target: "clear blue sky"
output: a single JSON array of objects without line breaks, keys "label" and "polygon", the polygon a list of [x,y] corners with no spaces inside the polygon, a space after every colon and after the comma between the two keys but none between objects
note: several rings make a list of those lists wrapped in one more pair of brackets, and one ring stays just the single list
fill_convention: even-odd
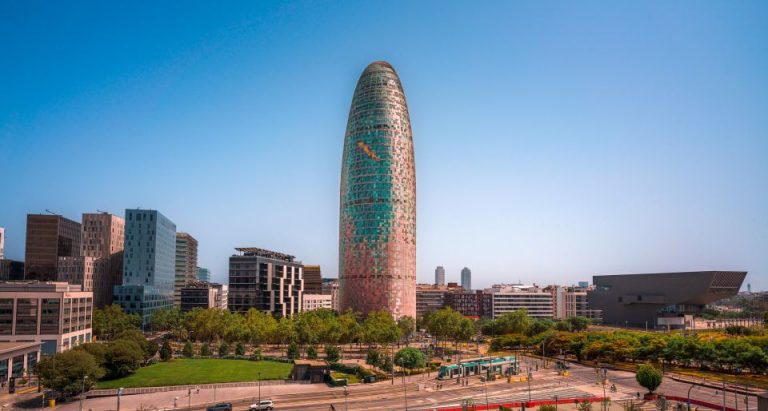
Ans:
[{"label": "clear blue sky", "polygon": [[104,210],[122,215],[127,207],[156,208],[200,241],[200,265],[211,268],[214,280],[226,280],[227,259],[235,246],[257,246],[292,253],[307,263],[321,263],[325,275],[337,276],[338,196],[342,144],[351,97],[359,74],[370,61],[388,59],[400,73],[410,106],[416,153],[418,209],[418,280],[430,283],[436,265],[446,266],[447,281],[458,281],[461,267],[471,267],[476,288],[499,282],[573,283],[596,274],[717,269],[748,270],[753,289],[768,289],[768,5],[760,1],[556,2],[238,2],[36,2],[0,1],[0,226],[7,227],[7,256],[23,259],[25,214],[49,209],[79,221],[81,213]]}]

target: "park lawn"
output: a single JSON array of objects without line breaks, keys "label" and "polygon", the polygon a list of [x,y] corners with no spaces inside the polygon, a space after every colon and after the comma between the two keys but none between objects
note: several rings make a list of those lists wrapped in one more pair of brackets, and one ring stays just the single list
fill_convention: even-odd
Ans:
[{"label": "park lawn", "polygon": [[361,382],[359,378],[354,374],[349,374],[341,372],[333,371],[331,373],[331,377],[334,379],[347,379],[347,383],[350,384],[356,384]]},{"label": "park lawn", "polygon": [[116,380],[101,381],[97,384],[97,388],[115,388],[122,387],[126,388],[218,383],[232,382],[255,381],[259,379],[259,371],[261,380],[275,380],[288,378],[293,364],[271,361],[257,361],[226,359],[175,359],[168,362],[163,362],[140,368],[136,373]]}]

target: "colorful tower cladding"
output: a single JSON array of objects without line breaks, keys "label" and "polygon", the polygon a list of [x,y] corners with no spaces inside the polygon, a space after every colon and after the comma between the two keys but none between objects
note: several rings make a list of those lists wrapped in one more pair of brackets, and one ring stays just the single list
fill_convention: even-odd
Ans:
[{"label": "colorful tower cladding", "polygon": [[366,314],[374,310],[386,310],[396,318],[416,315],[416,189],[414,153],[411,126],[405,95],[398,75],[389,63],[381,61],[370,64],[364,71],[356,86],[350,110],[344,144],[340,193],[340,225],[339,248],[340,307],[343,312],[349,309]]}]

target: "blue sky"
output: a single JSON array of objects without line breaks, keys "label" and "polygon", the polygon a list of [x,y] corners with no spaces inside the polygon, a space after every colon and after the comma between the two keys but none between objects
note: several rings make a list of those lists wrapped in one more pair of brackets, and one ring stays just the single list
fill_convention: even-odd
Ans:
[{"label": "blue sky", "polygon": [[226,281],[227,258],[236,246],[257,246],[287,252],[322,266],[325,276],[338,275],[338,194],[342,145],[349,105],[357,78],[368,63],[382,59],[393,63],[403,81],[413,124],[417,174],[418,280],[432,282],[435,265],[445,265],[447,281],[458,281],[461,267],[471,267],[476,288],[499,282],[575,283],[596,274],[717,269],[748,270],[753,289],[768,289],[768,24],[768,5],[764,2],[556,2],[223,2],[53,2],[5,1],[0,4],[0,222],[7,229],[9,258],[23,259],[25,214],[49,209],[79,221],[81,213],[103,210],[122,215],[126,207],[156,208],[200,241],[200,265],[211,268],[215,280]]}]

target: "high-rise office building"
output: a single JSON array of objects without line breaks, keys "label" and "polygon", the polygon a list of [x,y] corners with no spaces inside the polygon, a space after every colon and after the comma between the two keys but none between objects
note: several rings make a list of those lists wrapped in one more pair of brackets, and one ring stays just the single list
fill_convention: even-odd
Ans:
[{"label": "high-rise office building", "polygon": [[461,270],[461,285],[464,289],[464,290],[468,292],[472,291],[471,284],[471,271],[469,268],[465,267]]},{"label": "high-rise office building", "polygon": [[84,213],[81,228],[81,246],[80,255],[76,256],[58,257],[57,281],[81,285],[83,290],[93,292],[94,306],[99,307],[111,304],[113,300],[113,287],[121,283],[124,234],[124,218],[101,212],[99,213]]},{"label": "high-rise office building", "polygon": [[147,324],[152,312],[159,309],[172,307],[175,275],[176,237],[176,225],[159,212],[155,210],[127,209],[125,221],[125,243],[123,273],[123,284],[114,288],[115,300],[126,312],[139,314],[143,320],[143,324]]},{"label": "high-rise office building", "polygon": [[204,282],[210,282],[210,270],[206,268],[201,267],[197,267],[197,279]]},{"label": "high-rise office building", "polygon": [[230,257],[229,264],[229,289],[228,308],[234,312],[245,312],[252,308],[285,317],[294,315],[302,310],[303,277],[301,261],[296,261],[295,256],[258,248],[235,248],[240,253]]},{"label": "high-rise office building", "polygon": [[441,286],[445,285],[445,270],[443,266],[437,266],[435,270],[435,281],[434,285],[439,286]]},{"label": "high-rise office building", "polygon": [[304,294],[322,294],[322,280],[321,269],[319,265],[304,265],[303,269],[304,289]]},{"label": "high-rise office building", "polygon": [[0,227],[0,260],[4,259],[5,241],[5,232],[3,227]]},{"label": "high-rise office building", "polygon": [[121,217],[107,213],[102,212],[98,213],[83,213],[82,218],[82,255],[84,259],[93,258],[93,263],[91,288],[84,288],[85,291],[93,291],[94,307],[102,307],[112,303],[114,286],[122,284],[123,264],[123,255],[125,235],[125,220]]},{"label": "high-rise office building", "polygon": [[81,224],[58,215],[27,214],[25,262],[25,280],[56,281],[58,273],[59,257],[77,257],[81,255]]},{"label": "high-rise office building", "polygon": [[186,284],[181,290],[181,296],[180,309],[184,312],[189,311],[195,308],[201,308],[205,309],[210,308],[223,309],[227,309],[228,291],[228,286],[220,284],[203,282],[194,278]]},{"label": "high-rise office building", "polygon": [[396,318],[416,315],[416,209],[415,166],[411,126],[404,92],[398,75],[389,63],[380,61],[371,64],[364,70],[356,86],[349,114],[344,144],[340,193],[339,272],[342,311],[349,309],[366,314],[373,310],[386,310]]},{"label": "high-rise office building", "polygon": [[178,307],[181,303],[181,290],[186,287],[187,283],[196,279],[197,273],[198,241],[188,233],[182,232],[177,232],[176,237],[175,276],[174,291],[174,304]]}]

